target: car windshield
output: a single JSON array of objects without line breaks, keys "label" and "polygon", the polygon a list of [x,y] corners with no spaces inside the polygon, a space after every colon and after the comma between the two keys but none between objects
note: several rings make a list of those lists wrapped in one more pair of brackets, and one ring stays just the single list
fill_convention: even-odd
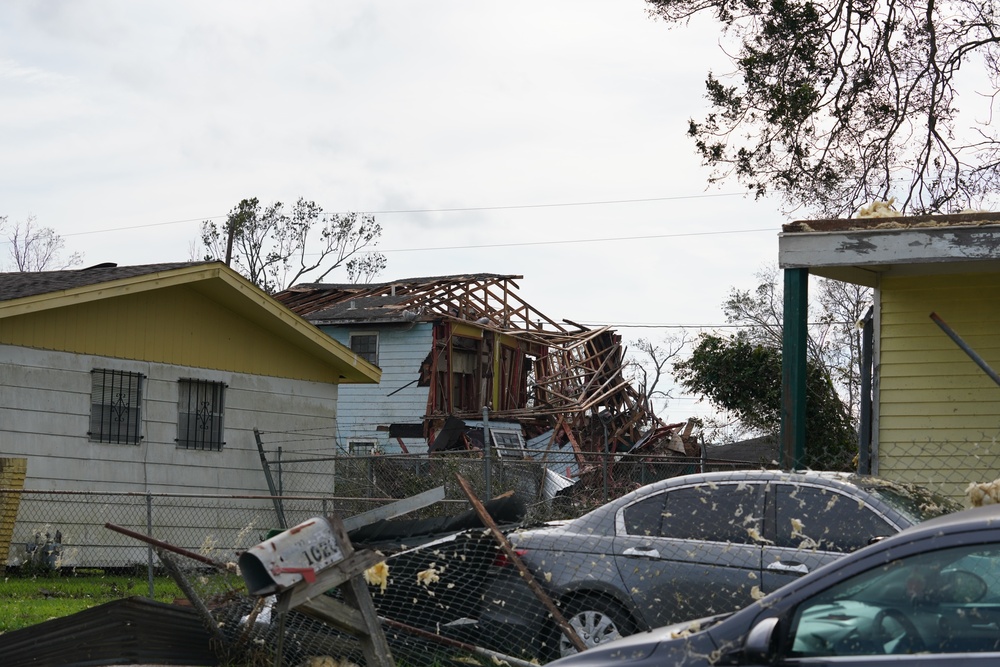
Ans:
[{"label": "car windshield", "polygon": [[915,523],[964,509],[962,505],[951,499],[920,486],[893,482],[874,478],[864,477],[857,480],[859,486],[879,498]]}]

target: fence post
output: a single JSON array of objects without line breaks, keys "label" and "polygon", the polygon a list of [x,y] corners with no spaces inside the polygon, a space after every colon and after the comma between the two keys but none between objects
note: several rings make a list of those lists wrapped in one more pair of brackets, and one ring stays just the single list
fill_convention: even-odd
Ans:
[{"label": "fence post", "polygon": [[277,495],[283,495],[283,479],[282,456],[282,447],[278,445],[277,452]]},{"label": "fence post", "polygon": [[606,504],[609,499],[609,469],[609,449],[608,440],[607,421],[603,417],[601,421],[603,428],[603,444],[602,467],[603,493],[603,499]]},{"label": "fence post", "polygon": [[277,493],[271,474],[270,469],[265,453],[262,440],[258,429],[254,427],[253,432],[261,461],[262,467],[275,510],[277,520],[281,529],[284,530],[288,528],[284,515],[283,508],[283,503]]},{"label": "fence post", "polygon": [[493,498],[492,488],[491,439],[488,419],[489,407],[483,406],[482,411],[484,446],[484,466],[485,488],[485,495],[487,499]]},{"label": "fence post", "polygon": [[[153,559],[153,547],[147,544],[147,553],[148,555],[147,572],[149,596],[151,599],[155,598],[154,590]],[[147,531],[147,535],[152,537],[152,497],[151,493],[147,492],[146,497]]]}]

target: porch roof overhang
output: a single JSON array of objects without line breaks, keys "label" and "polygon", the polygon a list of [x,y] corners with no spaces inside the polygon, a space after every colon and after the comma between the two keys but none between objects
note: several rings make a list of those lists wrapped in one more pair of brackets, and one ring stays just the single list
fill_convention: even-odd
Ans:
[{"label": "porch roof overhang", "polygon": [[834,220],[799,221],[784,225],[779,238],[779,267],[783,269],[808,269],[810,274],[872,287],[877,286],[879,275],[920,275],[993,271],[1000,271],[1000,213],[963,213],[965,214]]},{"label": "porch roof overhang", "polygon": [[[784,321],[782,367],[781,448],[783,466],[787,469],[802,468],[805,460],[806,380],[806,353],[808,301],[808,274],[878,288],[880,276],[949,274],[1000,270],[1000,213],[979,212],[947,215],[800,221],[784,225],[779,238],[779,266],[784,272]],[[864,468],[862,456],[858,463]]]}]

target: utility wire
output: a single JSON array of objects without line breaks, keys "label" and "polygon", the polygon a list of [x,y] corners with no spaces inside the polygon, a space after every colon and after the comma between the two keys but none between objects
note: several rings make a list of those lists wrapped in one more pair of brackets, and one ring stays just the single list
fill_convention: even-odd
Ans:
[{"label": "utility wire", "polygon": [[371,252],[393,253],[448,250],[497,248],[554,245],[613,242],[687,237],[767,232],[776,233],[775,228],[757,228],[755,229],[723,230],[703,232],[687,232],[668,234],[648,235],[624,237],[612,237],[581,239],[564,239],[548,241],[519,242],[473,245],[430,247],[372,250]]},{"label": "utility wire", "polygon": [[[463,207],[364,211],[370,215],[460,212],[570,207],[642,203],[678,200],[743,196],[743,193],[714,193],[716,194],[685,195],[651,198],[554,203],[494,206]],[[63,237],[116,232],[130,230],[219,219],[227,217],[228,214],[222,214],[195,218],[104,229],[59,234]],[[323,213],[332,215],[347,215],[349,211]]]}]

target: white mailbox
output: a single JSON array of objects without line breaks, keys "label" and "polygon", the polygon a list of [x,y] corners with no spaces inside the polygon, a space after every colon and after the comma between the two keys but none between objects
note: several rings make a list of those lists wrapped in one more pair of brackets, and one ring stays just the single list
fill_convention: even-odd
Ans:
[{"label": "white mailbox", "polygon": [[345,559],[344,551],[331,521],[325,517],[315,517],[293,527],[253,547],[241,555],[238,562],[241,573],[250,594],[259,596],[279,593],[303,581],[312,584],[319,572]]}]

